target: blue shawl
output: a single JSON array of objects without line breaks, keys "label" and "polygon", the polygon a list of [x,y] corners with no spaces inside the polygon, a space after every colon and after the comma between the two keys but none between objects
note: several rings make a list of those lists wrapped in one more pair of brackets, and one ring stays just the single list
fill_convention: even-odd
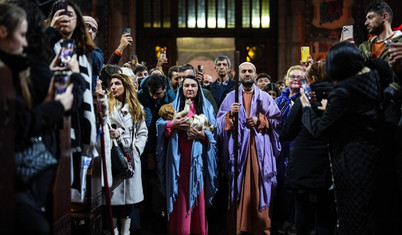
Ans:
[{"label": "blue shawl", "polygon": [[[200,140],[194,140],[192,146],[190,172],[188,203],[188,208],[192,209],[201,190],[205,187],[204,191],[207,206],[212,205],[212,200],[217,190],[218,184],[218,173],[217,158],[216,137],[217,129],[213,132],[204,130],[209,142],[205,147]],[[168,215],[172,212],[174,203],[178,194],[178,180],[180,176],[179,169],[180,157],[178,137],[178,133],[175,129],[170,139],[165,139],[164,133],[168,120],[164,120],[160,117],[156,124],[157,132],[157,138],[156,155],[158,175],[160,182],[160,190],[166,198],[167,210]],[[215,115],[212,104],[205,98],[200,85],[198,81],[199,91],[201,93],[203,101],[203,111],[210,123],[217,128],[217,124]],[[180,104],[180,98],[182,95],[182,89],[179,88],[175,100],[171,103],[176,111],[179,112]]]}]

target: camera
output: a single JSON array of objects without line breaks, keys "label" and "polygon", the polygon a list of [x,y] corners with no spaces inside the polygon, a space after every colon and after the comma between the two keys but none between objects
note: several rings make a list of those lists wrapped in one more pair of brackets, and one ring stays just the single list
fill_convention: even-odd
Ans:
[{"label": "camera", "polygon": [[310,58],[310,47],[306,46],[302,46],[301,49],[301,59],[303,63],[307,63],[309,58]]},{"label": "camera", "polygon": [[56,71],[54,75],[54,96],[61,94],[65,92],[70,82],[70,76],[71,72],[67,71]]},{"label": "camera", "polygon": [[123,30],[123,34],[130,34],[131,36],[131,28],[126,28]]},{"label": "camera", "polygon": [[343,36],[343,40],[350,38],[353,38],[353,25],[345,25],[347,26],[343,26],[342,31]]},{"label": "camera", "polygon": [[299,82],[300,85],[303,89],[306,96],[310,102],[311,104],[314,100],[314,99],[312,91],[307,81],[307,79],[303,78],[304,79],[300,79]]},{"label": "camera", "polygon": [[130,58],[130,63],[133,67],[134,66],[137,64],[138,60],[138,58],[136,54],[133,54]]},{"label": "camera", "polygon": [[55,3],[54,8],[54,12],[58,11],[59,10],[64,9],[64,12],[60,14],[63,15],[67,15],[68,10],[67,12],[68,3],[63,1],[58,1],[60,2]]},{"label": "camera", "polygon": [[61,67],[67,67],[67,65],[66,63],[70,61],[75,52],[75,40],[71,39],[66,39],[68,40],[64,40],[61,45],[60,64]]}]

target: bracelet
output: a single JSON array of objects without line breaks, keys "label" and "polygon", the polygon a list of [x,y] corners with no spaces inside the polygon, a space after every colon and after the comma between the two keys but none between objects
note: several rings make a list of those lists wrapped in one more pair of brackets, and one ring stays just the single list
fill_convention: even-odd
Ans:
[{"label": "bracelet", "polygon": [[121,52],[117,49],[116,48],[115,52],[118,56],[122,56],[122,52]]}]

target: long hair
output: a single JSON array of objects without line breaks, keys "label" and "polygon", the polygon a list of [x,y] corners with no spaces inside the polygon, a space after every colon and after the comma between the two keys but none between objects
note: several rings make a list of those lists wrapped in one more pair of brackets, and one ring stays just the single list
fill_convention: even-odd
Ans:
[{"label": "long hair", "polygon": [[184,96],[183,89],[183,85],[186,79],[191,79],[197,82],[198,87],[198,91],[194,100],[194,105],[196,112],[197,115],[202,114],[203,114],[203,98],[201,94],[202,86],[201,88],[199,80],[195,77],[195,76],[189,75],[183,79],[182,86],[180,86],[180,90],[179,94],[181,94],[180,99],[180,111],[184,109],[184,107],[186,99]]},{"label": "long hair", "polygon": [[3,2],[0,2],[0,25],[4,26],[7,30],[8,32],[8,36],[6,37],[10,37],[12,36],[12,32],[26,19],[26,15],[25,11],[21,8],[15,5]]},{"label": "long hair", "polygon": [[[7,37],[11,37],[16,28],[26,19],[26,14],[24,10],[18,6],[8,3],[0,2],[0,25],[4,26],[7,29],[8,33]],[[19,74],[19,80],[22,96],[27,105],[28,109],[32,107],[32,96],[29,90],[30,79],[29,78],[29,69],[23,73]]]},{"label": "long hair", "polygon": [[326,58],[326,75],[329,80],[334,81],[340,81],[356,74],[364,67],[364,60],[359,50],[356,45],[348,42],[340,42],[333,45],[329,51]]},{"label": "long hair", "polygon": [[286,80],[285,82],[286,86],[289,86],[289,77],[291,72],[295,70],[299,70],[305,73],[306,73],[306,71],[305,67],[304,67],[300,65],[293,65],[295,66],[291,66],[287,71],[286,76]]},{"label": "long hair", "polygon": [[314,61],[310,68],[307,72],[307,78],[309,83],[312,83],[325,80],[326,76],[325,69],[325,60],[321,60],[319,61]]},{"label": "long hair", "polygon": [[[144,120],[145,114],[143,109],[137,98],[136,92],[133,84],[129,77],[123,74],[122,74],[117,73],[112,75],[111,79],[115,78],[120,80],[122,83],[124,87],[124,98],[122,102],[123,104],[127,103],[129,107],[130,112],[133,122],[139,122]],[[114,97],[110,91],[108,95],[109,112],[110,114],[113,112],[114,106],[118,106],[118,100],[114,98]]]},{"label": "long hair", "polygon": [[[72,39],[74,39],[76,44],[76,47],[78,54],[88,54],[94,50],[95,46],[87,29],[81,11],[78,6],[73,2],[69,0],[64,1],[67,2],[69,6],[71,6],[74,10],[77,16],[76,23],[76,27],[72,35]],[[53,7],[49,15],[48,20],[48,24],[50,24],[51,20],[53,17],[56,11],[55,11],[54,7]],[[61,1],[56,1],[53,6],[59,2]]]}]

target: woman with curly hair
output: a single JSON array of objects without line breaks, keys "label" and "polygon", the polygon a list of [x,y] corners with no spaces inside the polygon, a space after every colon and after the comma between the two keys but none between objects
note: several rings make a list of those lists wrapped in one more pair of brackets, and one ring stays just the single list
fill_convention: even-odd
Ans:
[{"label": "woman with curly hair", "polygon": [[109,109],[109,116],[111,125],[110,130],[110,135],[112,139],[116,139],[122,144],[124,152],[129,154],[130,159],[129,163],[135,171],[133,177],[122,180],[113,180],[113,194],[111,200],[113,215],[116,225],[117,219],[121,219],[121,225],[120,234],[129,234],[132,208],[136,204],[144,200],[141,176],[141,163],[140,156],[144,150],[148,135],[148,132],[145,121],[145,114],[143,108],[137,98],[136,92],[133,84],[128,76],[121,74],[113,74],[109,86],[109,93],[108,97]]}]

